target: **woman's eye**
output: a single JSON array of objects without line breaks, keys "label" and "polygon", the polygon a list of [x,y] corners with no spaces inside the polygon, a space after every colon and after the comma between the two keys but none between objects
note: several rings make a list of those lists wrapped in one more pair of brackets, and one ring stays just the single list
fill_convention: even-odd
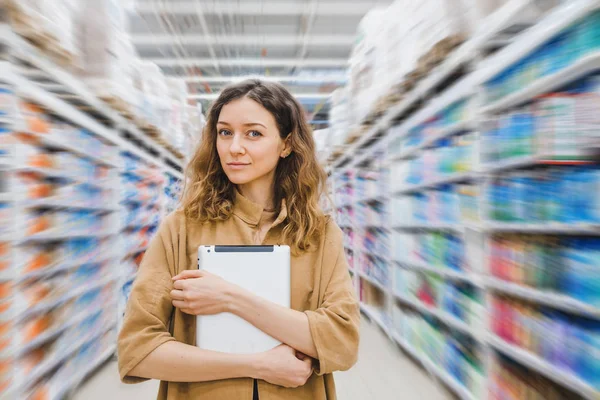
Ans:
[{"label": "woman's eye", "polygon": [[227,130],[223,129],[218,131],[218,135],[223,136],[227,136],[231,135],[231,132]]},{"label": "woman's eye", "polygon": [[252,131],[248,132],[248,134],[249,136],[254,138],[262,136],[262,134],[260,132],[256,131]]}]

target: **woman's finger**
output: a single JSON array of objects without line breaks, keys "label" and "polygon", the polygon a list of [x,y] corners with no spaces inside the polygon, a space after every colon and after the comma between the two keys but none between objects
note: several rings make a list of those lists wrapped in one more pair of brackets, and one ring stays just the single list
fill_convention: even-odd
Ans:
[{"label": "woman's finger", "polygon": [[172,300],[172,302],[173,306],[179,309],[183,309],[182,310],[187,308],[187,304],[185,301],[177,300]]},{"label": "woman's finger", "polygon": [[176,280],[173,285],[174,289],[179,290],[183,290],[185,285],[185,280]]},{"label": "woman's finger", "polygon": [[175,281],[183,279],[198,278],[203,276],[206,274],[201,270],[198,269],[194,270],[185,270],[180,273],[171,279]]},{"label": "woman's finger", "polygon": [[171,298],[174,300],[178,300],[182,301],[185,300],[184,296],[184,292],[181,290],[172,290],[170,293]]}]

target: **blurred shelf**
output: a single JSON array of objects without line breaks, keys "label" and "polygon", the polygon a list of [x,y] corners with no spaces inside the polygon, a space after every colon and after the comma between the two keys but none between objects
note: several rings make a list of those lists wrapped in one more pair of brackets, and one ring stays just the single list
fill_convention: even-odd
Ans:
[{"label": "blurred shelf", "polygon": [[457,223],[416,223],[414,224],[396,225],[391,228],[397,230],[445,230],[450,231],[461,232],[465,230],[465,226]]},{"label": "blurred shelf", "polygon": [[126,253],[123,257],[123,259],[125,259],[133,256],[146,251],[147,250],[149,246],[147,244],[146,246],[142,246],[130,251],[126,252]]},{"label": "blurred shelf", "polygon": [[589,164],[589,161],[581,160],[553,160],[551,155],[529,155],[531,156],[517,157],[492,163],[486,163],[481,166],[481,173],[486,174],[496,174],[516,169],[520,169],[534,167],[544,165],[582,165]]},{"label": "blurred shelf", "polygon": [[450,314],[437,308],[426,305],[419,301],[406,298],[404,296],[394,292],[394,297],[399,300],[399,301],[412,306],[419,311],[430,315],[445,323],[446,325],[455,329],[467,335],[480,342],[483,341],[481,334],[477,333],[475,327],[471,326],[465,322]]},{"label": "blurred shelf", "polygon": [[79,148],[68,143],[58,140],[55,136],[60,134],[55,132],[50,134],[46,133],[37,133],[30,131],[24,131],[17,130],[17,132],[22,132],[37,139],[42,144],[54,148],[65,150],[86,158],[98,164],[104,165],[109,167],[118,168],[119,166],[117,163],[108,161],[103,156],[94,154],[93,152]]},{"label": "blurred shelf", "polygon": [[560,368],[532,353],[515,345],[509,343],[496,335],[490,334],[487,339],[488,343],[493,347],[502,353],[525,366],[543,375],[561,385],[577,393],[587,399],[592,400],[600,399],[600,391],[596,390],[589,384],[569,371]]},{"label": "blurred shelf", "polygon": [[[379,253],[373,251],[367,250],[363,248],[363,249],[360,250],[360,252],[368,256],[373,257],[386,262],[389,263],[391,262],[391,257],[390,259],[389,255],[382,255]],[[389,250],[388,252],[385,253],[389,253]]]},{"label": "blurred shelf", "polygon": [[[569,0],[556,7],[533,26],[519,34],[512,43],[489,57],[483,62],[478,81],[484,82],[493,78],[525,57],[534,50],[566,29],[579,19],[591,13],[600,7],[600,3],[596,0]],[[517,10],[519,6],[523,9],[529,5],[530,1],[512,0]],[[492,40],[486,23],[475,37],[483,35]],[[518,16],[520,11],[500,17],[508,21]],[[495,21],[491,20],[490,26],[494,29],[493,25]],[[528,87],[522,90],[530,89]]]},{"label": "blurred shelf", "polygon": [[[17,282],[21,282],[32,279],[37,279],[52,275],[62,271],[73,269],[86,264],[100,264],[118,257],[113,254],[102,254],[96,257],[85,259],[67,259],[59,261],[47,267],[35,271],[27,272],[16,277]],[[22,271],[22,268],[17,269]]]},{"label": "blurred shelf", "polygon": [[398,196],[421,191],[443,185],[465,181],[468,181],[477,179],[478,175],[477,173],[469,172],[463,173],[456,173],[451,175],[447,177],[437,179],[430,182],[414,185],[408,186],[404,188],[394,191],[394,195]]},{"label": "blurred shelf", "polygon": [[600,224],[566,223],[546,222],[548,223],[531,223],[509,222],[485,222],[479,226],[479,229],[491,232],[515,232],[519,233],[546,234],[579,235],[600,235]]},{"label": "blurred shelf", "polygon": [[57,398],[59,399],[65,396],[70,390],[75,388],[92,372],[113,356],[117,349],[115,345],[112,345],[95,360],[90,363],[88,367],[82,370],[77,374],[71,377],[65,381],[64,385],[58,392]]},{"label": "blurred shelf", "polygon": [[456,135],[462,132],[471,131],[477,128],[473,121],[468,120],[466,121],[462,121],[451,125],[445,128],[437,134],[425,139],[423,143],[396,156],[389,159],[393,161],[401,160],[411,158],[424,149],[431,147],[436,141]]},{"label": "blurred shelf", "polygon": [[84,310],[80,312],[55,328],[43,333],[30,342],[23,345],[18,351],[16,355],[17,359],[22,357],[31,351],[52,340],[68,329],[82,322],[90,317],[100,313],[105,309],[116,307],[116,303],[113,304],[103,304],[99,306],[97,305],[91,309]]},{"label": "blurred shelf", "polygon": [[476,400],[474,396],[470,393],[468,389],[457,380],[441,368],[435,363],[430,360],[427,356],[423,356],[415,350],[396,332],[392,332],[393,339],[408,353],[422,364],[428,372],[436,376],[442,380],[447,387],[448,387],[463,400]]},{"label": "blurred shelf", "polygon": [[372,222],[368,222],[364,223],[360,223],[356,224],[361,228],[367,230],[375,229],[380,230],[389,230],[389,228],[386,224],[382,223]]},{"label": "blurred shelf", "polygon": [[528,287],[518,284],[509,282],[496,278],[486,278],[484,282],[486,287],[490,288],[496,291],[550,307],[570,313],[597,319],[600,319],[600,308],[594,306],[575,299],[564,294],[550,292]]},{"label": "blurred shelf", "polygon": [[375,322],[389,337],[390,335],[390,330],[381,317],[381,313],[371,306],[364,304],[361,300],[360,305],[361,311],[371,320]]},{"label": "blurred shelf", "polygon": [[352,201],[348,201],[350,202],[344,202],[337,205],[336,204],[336,209],[341,209],[351,207],[355,203]]},{"label": "blurred shelf", "polygon": [[374,278],[369,276],[360,270],[358,273],[359,277],[363,279],[380,290],[386,294],[388,293],[388,288],[383,284]]},{"label": "blurred shelf", "polygon": [[[69,358],[84,346],[94,341],[107,332],[116,327],[116,324],[112,323],[97,331],[82,338],[74,343],[68,348],[59,353],[55,357],[45,360],[40,364],[27,376],[27,380],[22,387],[17,390],[17,392],[22,393],[24,392],[41,378],[49,372],[60,365],[64,361]],[[57,396],[56,399],[59,399],[63,397]],[[65,384],[65,388],[69,385]]]},{"label": "blurred shelf", "polygon": [[64,180],[83,185],[103,190],[106,189],[105,185],[113,180],[110,179],[104,179],[100,180],[93,177],[85,177],[75,176],[71,173],[50,168],[45,168],[26,166],[15,166],[9,170],[34,174],[35,174],[48,179]]},{"label": "blurred shelf", "polygon": [[588,55],[577,61],[572,65],[556,73],[540,78],[531,84],[516,92],[508,95],[482,108],[480,113],[488,115],[501,112],[520,105],[534,99],[539,95],[551,92],[588,75],[600,68],[600,52],[596,52]]},{"label": "blurred shelf", "polygon": [[75,203],[71,201],[60,200],[50,198],[48,199],[30,200],[23,203],[22,206],[25,208],[45,208],[68,209],[88,210],[97,211],[101,211],[116,212],[121,210],[118,206],[108,206],[88,205]]},{"label": "blurred shelf", "polygon": [[358,200],[357,203],[360,204],[364,204],[381,203],[385,202],[387,199],[387,197],[383,195],[374,195],[376,196],[372,196]]},{"label": "blurred shelf", "polygon": [[416,271],[419,271],[427,273],[432,273],[446,278],[450,280],[460,281],[470,283],[475,286],[479,287],[483,286],[477,277],[472,273],[461,271],[453,270],[449,268],[441,267],[433,267],[421,262],[394,260],[400,267]]},{"label": "blurred shelf", "polygon": [[61,228],[53,228],[55,229],[50,229],[46,232],[36,234],[21,238],[18,242],[20,243],[54,241],[62,241],[77,238],[95,238],[93,237],[101,238],[116,235],[116,232],[106,232],[96,230],[82,231],[66,231]]},{"label": "blurred shelf", "polygon": [[72,289],[65,294],[57,298],[53,299],[52,298],[43,300],[34,306],[22,311],[23,312],[18,313],[18,322],[24,321],[33,316],[42,313],[44,313],[75,298],[92,291],[103,287],[116,281],[119,277],[115,276],[109,277],[106,278],[99,281],[86,284],[75,289]]}]

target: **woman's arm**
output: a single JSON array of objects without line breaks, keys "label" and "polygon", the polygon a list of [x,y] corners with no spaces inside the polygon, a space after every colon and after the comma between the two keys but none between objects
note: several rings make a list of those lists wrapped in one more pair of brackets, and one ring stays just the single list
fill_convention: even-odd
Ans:
[{"label": "woman's arm", "polygon": [[229,309],[230,312],[247,321],[270,336],[315,359],[318,358],[317,351],[310,330],[308,318],[306,314],[302,312],[286,308],[255,295],[248,291],[242,289],[238,289],[231,298]]},{"label": "woman's arm", "polygon": [[159,346],[135,367],[130,371],[130,375],[141,378],[152,379],[174,382],[199,382],[220,380],[234,378],[246,378],[263,379],[273,384],[288,387],[297,387],[303,385],[313,372],[310,360],[299,360],[296,356],[294,350],[287,346],[281,346],[264,353],[243,355],[237,354],[229,354],[211,351],[174,341],[170,341]]},{"label": "woman's arm", "polygon": [[194,315],[210,315],[225,312],[230,312],[242,318],[272,337],[313,358],[317,358],[317,353],[310,331],[308,318],[305,313],[283,307],[253,294],[236,285],[231,284],[219,277],[202,270],[187,270],[174,277],[174,289],[171,293],[174,306],[186,313]]},{"label": "woman's arm", "polygon": [[155,379],[173,382],[196,382],[247,377],[258,378],[257,369],[258,357],[254,355],[245,355],[227,354],[210,351],[175,341],[169,341],[159,346],[129,372],[130,376],[148,379]]}]

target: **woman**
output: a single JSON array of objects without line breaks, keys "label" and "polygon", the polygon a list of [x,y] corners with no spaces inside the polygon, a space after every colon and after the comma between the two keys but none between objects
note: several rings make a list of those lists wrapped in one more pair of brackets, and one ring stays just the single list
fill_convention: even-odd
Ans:
[{"label": "woman", "polygon": [[[282,85],[249,80],[225,88],[210,110],[200,145],[189,164],[181,209],[165,218],[145,255],[132,291],[118,345],[120,375],[125,383],[134,383],[149,379],[161,379],[158,399],[262,400],[283,399],[336,399],[332,371],[349,369],[356,362],[359,337],[359,312],[347,268],[341,231],[331,219],[323,214],[318,205],[327,178],[316,161],[314,141],[300,106]],[[260,298],[218,277],[196,269],[198,246],[204,244],[288,244],[292,251],[291,310]],[[195,346],[195,323],[197,315],[209,315],[224,312],[234,313],[284,344],[262,354],[246,355],[226,354],[204,350]]]}]

